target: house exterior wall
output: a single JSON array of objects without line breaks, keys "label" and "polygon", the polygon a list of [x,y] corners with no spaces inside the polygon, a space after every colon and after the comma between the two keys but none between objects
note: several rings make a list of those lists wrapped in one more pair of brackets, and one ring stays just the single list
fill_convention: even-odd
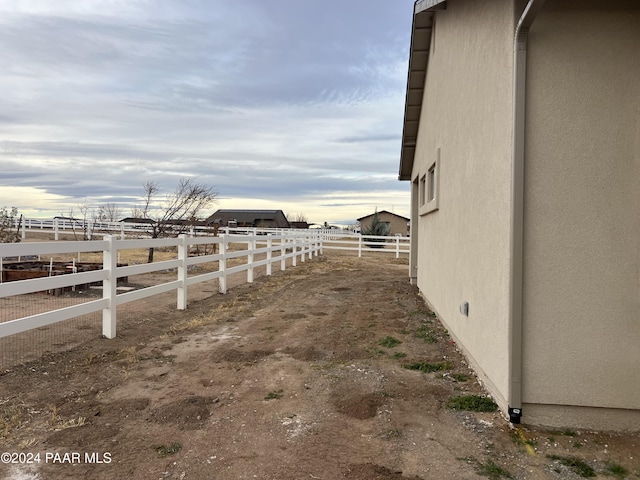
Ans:
[{"label": "house exterior wall", "polygon": [[626,428],[640,430],[640,55],[640,5],[635,1],[584,1],[556,0],[547,2],[534,23],[529,36],[525,162],[525,214],[523,364],[523,420],[548,425],[570,425],[595,428]]},{"label": "house exterior wall", "polygon": [[[457,0],[447,3],[447,9],[436,12],[412,176],[412,234],[417,232],[413,246],[417,271],[413,267],[411,273],[428,304],[439,316],[501,407],[506,411],[509,385],[508,365],[509,353],[509,274],[512,84],[514,8],[511,0]],[[437,174],[436,185],[437,209],[423,207],[424,195],[420,190],[430,167],[436,160]],[[461,302],[469,302],[469,314],[465,317],[460,311]]]},{"label": "house exterior wall", "polygon": [[[378,218],[380,222],[385,222],[389,223],[390,230],[389,231],[389,235],[395,236],[396,235],[407,236],[408,232],[408,228],[407,225],[408,219],[391,213],[386,211],[378,212]],[[366,230],[372,226],[374,214],[360,219],[361,232]]]}]

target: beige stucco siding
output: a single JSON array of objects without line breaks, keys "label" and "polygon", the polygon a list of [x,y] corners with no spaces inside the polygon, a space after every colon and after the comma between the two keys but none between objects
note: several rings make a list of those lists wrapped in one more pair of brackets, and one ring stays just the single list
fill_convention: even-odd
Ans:
[{"label": "beige stucco siding", "polygon": [[539,404],[529,412],[543,413],[545,406],[571,405],[625,409],[640,409],[640,52],[640,4],[628,1],[582,2],[556,0],[546,4],[531,30],[529,50],[525,176],[524,353],[523,401],[527,404]]},{"label": "beige stucco siding", "polygon": [[[509,296],[509,243],[510,227],[512,53],[513,11],[510,0],[458,0],[449,3],[446,10],[438,11],[435,17],[435,36],[432,42],[412,177],[414,189],[439,153],[438,210],[417,217],[417,286],[461,346],[502,407],[506,408],[508,392]],[[459,309],[461,302],[469,302],[469,317],[463,316]],[[413,201],[420,201],[420,194],[413,194]]]},{"label": "beige stucco siding", "polygon": [[[396,235],[407,236],[409,231],[408,226],[408,219],[385,211],[378,212],[378,218],[380,222],[385,222],[389,224],[389,235],[394,236]],[[360,221],[361,231],[367,231],[372,225],[374,214],[363,218]]]}]

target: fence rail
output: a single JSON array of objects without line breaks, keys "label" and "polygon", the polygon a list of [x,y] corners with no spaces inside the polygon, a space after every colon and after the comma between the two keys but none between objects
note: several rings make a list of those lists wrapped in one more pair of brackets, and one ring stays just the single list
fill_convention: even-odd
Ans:
[{"label": "fence rail", "polygon": [[[142,237],[150,237],[152,229],[150,223],[93,221],[87,220],[66,218],[38,219],[19,218],[14,220],[14,228],[20,229],[20,235],[23,240],[27,238],[27,232],[36,232],[41,231],[53,232],[54,240],[58,241],[61,234],[68,234],[79,235],[84,239],[88,240],[105,235],[119,235],[122,240],[127,236]],[[210,235],[216,231],[213,227],[198,225],[181,225],[175,224],[175,230],[193,235],[199,234],[204,235]]]},{"label": "fence rail", "polygon": [[[125,238],[121,235],[105,235],[102,240],[29,242],[10,244],[0,244],[0,314],[0,341],[13,341],[36,333],[46,336],[45,327],[55,324],[65,328],[75,322],[84,322],[80,328],[89,328],[107,338],[115,338],[118,326],[118,306],[143,300],[153,296],[175,292],[175,304],[178,310],[186,310],[189,288],[201,283],[217,280],[217,290],[223,294],[228,290],[228,277],[246,272],[246,282],[253,282],[258,268],[267,275],[272,275],[274,266],[282,270],[330,250],[356,252],[359,257],[365,254],[393,254],[397,258],[410,253],[409,237],[380,237],[355,234],[334,229],[296,230],[285,229],[221,228],[218,236],[181,236],[173,238]],[[49,268],[47,277],[2,282],[10,262],[50,256],[50,262],[37,262]],[[169,259],[162,258],[155,262],[124,265],[119,262],[121,253],[149,248],[170,250]],[[53,300],[54,296],[43,293],[37,297],[29,297],[32,293],[43,292],[54,294],[65,289],[75,289],[79,286],[94,289],[90,295],[85,291],[83,295],[59,302]],[[119,287],[117,283],[139,275],[144,279],[153,274],[153,281],[133,287]],[[91,271],[78,271],[81,255],[100,258]],[[53,270],[53,256],[67,258],[74,256],[73,262],[57,262],[57,266],[65,272]],[[33,304],[33,308],[11,306]],[[194,296],[200,295],[197,289],[192,289]],[[52,300],[45,303],[44,297]]]},{"label": "fence rail", "polygon": [[[200,282],[218,279],[220,293],[227,293],[227,275],[247,271],[247,282],[254,282],[254,269],[260,266],[267,266],[267,275],[271,275],[273,263],[278,262],[281,269],[286,269],[286,260],[290,259],[294,265],[321,252],[321,239],[319,235],[305,234],[274,235],[270,233],[263,236],[250,234],[224,234],[218,237],[196,237],[182,236],[175,238],[136,240],[119,240],[113,235],[99,241],[73,242],[44,242],[9,244],[0,244],[0,264],[3,257],[22,257],[83,252],[102,252],[102,270],[74,273],[0,283],[0,299],[33,293],[98,282],[102,282],[102,298],[76,305],[3,322],[0,326],[0,338],[5,337],[102,310],[102,333],[107,338],[115,338],[117,325],[116,306],[173,290],[177,290],[177,309],[187,309],[187,288]],[[118,266],[118,252],[125,249],[156,248],[162,247],[177,247],[177,255],[175,259],[130,266]],[[120,294],[117,289],[118,278],[167,270],[175,270],[177,274],[171,281]],[[217,261],[217,270],[199,275],[188,276],[190,266]],[[189,254],[191,247],[199,245],[217,245],[219,253],[196,256]],[[247,245],[244,249],[231,251],[228,246],[233,243]],[[230,266],[229,260],[247,258],[246,263]],[[256,260],[256,255],[266,255],[265,259]]]}]

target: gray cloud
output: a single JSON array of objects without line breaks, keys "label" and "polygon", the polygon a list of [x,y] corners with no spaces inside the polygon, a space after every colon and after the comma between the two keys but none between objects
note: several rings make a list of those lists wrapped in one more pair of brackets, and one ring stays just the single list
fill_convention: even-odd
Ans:
[{"label": "gray cloud", "polygon": [[[43,4],[0,4],[0,56],[3,60],[0,87],[6,94],[0,101],[0,163],[0,204],[5,201],[1,186],[30,187],[70,202],[98,198],[128,205],[135,202],[144,181],[154,178],[169,193],[179,176],[192,176],[217,187],[222,198],[262,199],[305,202],[305,206],[342,207],[350,202],[326,202],[325,196],[342,191],[360,195],[377,191],[402,191],[407,188],[396,180],[413,1],[365,0],[313,2],[285,0],[230,2],[210,1],[67,2],[62,0]],[[24,207],[40,212],[37,201]]]}]

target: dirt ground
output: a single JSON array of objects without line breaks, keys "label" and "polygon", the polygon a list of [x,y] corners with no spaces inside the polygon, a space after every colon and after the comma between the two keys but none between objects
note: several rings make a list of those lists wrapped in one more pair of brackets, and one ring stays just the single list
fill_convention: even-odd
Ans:
[{"label": "dirt ground", "polygon": [[[513,427],[497,412],[466,412],[447,407],[451,397],[484,393],[438,320],[426,309],[415,288],[409,285],[406,260],[327,254],[312,261],[231,289],[227,295],[214,294],[191,304],[186,312],[165,309],[151,321],[132,323],[115,340],[95,339],[66,353],[51,354],[36,362],[7,369],[0,378],[0,437],[2,457],[0,479],[201,479],[224,480],[257,479],[390,480],[507,478],[524,479],[577,479],[587,475],[605,478],[640,478],[640,435]],[[436,372],[407,369],[409,365],[431,365]]]}]

